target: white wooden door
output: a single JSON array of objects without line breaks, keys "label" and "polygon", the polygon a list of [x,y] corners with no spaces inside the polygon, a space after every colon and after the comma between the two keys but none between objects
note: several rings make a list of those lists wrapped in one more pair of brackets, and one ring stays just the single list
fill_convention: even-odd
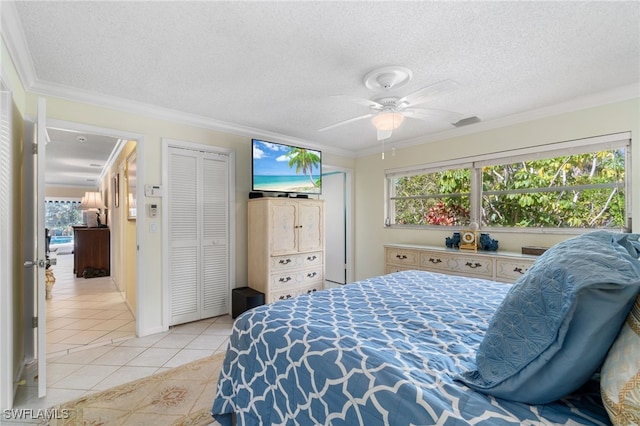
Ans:
[{"label": "white wooden door", "polygon": [[170,250],[169,285],[170,309],[170,325],[197,320],[198,316],[198,292],[200,275],[198,269],[200,253],[198,206],[197,164],[198,160],[196,152],[192,151],[170,148],[169,171],[170,180],[168,201]]},{"label": "white wooden door", "polygon": [[230,266],[229,219],[229,163],[228,156],[220,154],[180,148],[170,147],[168,164],[169,182],[168,192],[170,265],[169,269],[170,325],[178,324],[229,313]]},{"label": "white wooden door", "polygon": [[296,220],[297,213],[296,204],[287,200],[269,200],[269,210],[271,229],[269,230],[270,240],[270,251],[271,255],[275,255],[288,254],[297,252],[297,224]]},{"label": "white wooden door", "polygon": [[[13,304],[14,297],[13,272],[13,259],[15,252],[11,235],[14,222],[13,208],[9,202],[0,203],[0,283],[4,283],[0,287],[0,348],[11,348],[14,341],[14,310],[18,312],[18,307]],[[12,111],[13,105],[12,94],[4,85],[0,77],[0,200],[13,200],[13,189],[14,175],[13,158],[14,148],[13,144]],[[11,408],[14,400],[13,376],[13,352],[8,351],[0,351],[0,406]]]},{"label": "white wooden door", "polygon": [[313,200],[301,200],[298,205],[298,211],[297,226],[299,242],[298,247],[299,251],[304,252],[320,250],[324,247],[324,223],[323,202]]},{"label": "white wooden door", "polygon": [[202,212],[202,241],[201,254],[202,264],[201,313],[201,317],[204,318],[226,314],[228,310],[230,270],[229,265],[229,206],[228,157],[224,155],[205,153],[202,156]]},{"label": "white wooden door", "polygon": [[347,251],[346,218],[347,214],[346,207],[346,172],[332,172],[323,174],[322,179],[323,192],[321,197],[325,200],[325,220],[326,228],[331,230],[325,236],[325,280],[331,283],[344,284],[347,282]]},{"label": "white wooden door", "polygon": [[[37,120],[34,129],[35,133],[30,140],[25,137],[25,195],[26,203],[24,213],[25,217],[25,300],[27,317],[32,313],[34,332],[26,332],[26,357],[34,356],[37,360],[37,366],[38,394],[39,398],[46,396],[46,321],[45,276],[46,261],[45,244],[45,210],[44,206],[46,143],[46,102],[44,98],[38,98]],[[27,331],[33,324],[26,324]],[[35,345],[30,344],[35,340]]]}]

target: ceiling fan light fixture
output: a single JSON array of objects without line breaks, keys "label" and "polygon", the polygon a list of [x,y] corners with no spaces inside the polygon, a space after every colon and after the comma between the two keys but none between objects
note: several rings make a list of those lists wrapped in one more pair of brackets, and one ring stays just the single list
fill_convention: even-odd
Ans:
[{"label": "ceiling fan light fixture", "polygon": [[372,122],[376,129],[385,131],[389,130],[393,130],[399,127],[402,123],[404,119],[403,115],[397,112],[383,112],[378,114],[372,118]]}]

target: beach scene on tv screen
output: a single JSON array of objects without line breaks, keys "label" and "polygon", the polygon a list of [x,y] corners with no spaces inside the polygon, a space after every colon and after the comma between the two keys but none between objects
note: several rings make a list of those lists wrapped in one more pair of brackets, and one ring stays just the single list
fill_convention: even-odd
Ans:
[{"label": "beach scene on tv screen", "polygon": [[321,194],[321,153],[318,151],[297,147],[263,141],[253,140],[253,191],[291,192],[305,194]]}]

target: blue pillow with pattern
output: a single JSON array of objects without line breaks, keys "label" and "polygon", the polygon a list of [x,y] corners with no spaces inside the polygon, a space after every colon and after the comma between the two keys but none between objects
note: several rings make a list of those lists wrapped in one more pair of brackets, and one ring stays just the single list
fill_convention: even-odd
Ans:
[{"label": "blue pillow with pattern", "polygon": [[558,399],[574,391],[590,379],[602,364],[610,347],[618,334],[640,289],[640,263],[636,247],[639,236],[601,231],[597,231],[567,240],[547,250],[513,286],[491,320],[484,338],[476,354],[476,370],[466,372],[456,378],[478,391],[505,399],[533,404],[544,404]]}]

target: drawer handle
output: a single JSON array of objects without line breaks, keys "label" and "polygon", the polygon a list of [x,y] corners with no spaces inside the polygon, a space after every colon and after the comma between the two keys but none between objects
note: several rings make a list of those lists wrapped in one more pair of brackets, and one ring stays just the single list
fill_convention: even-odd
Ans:
[{"label": "drawer handle", "polygon": [[291,263],[291,259],[283,259],[279,261],[279,264],[286,265],[290,263]]},{"label": "drawer handle", "polygon": [[313,255],[312,256],[308,256],[307,259],[309,261],[313,261],[317,259],[317,256]]},{"label": "drawer handle", "polygon": [[287,296],[283,295],[281,297],[280,295],[279,300],[283,300],[288,299],[292,297],[290,294],[285,295]]},{"label": "drawer handle", "polygon": [[434,263],[432,264],[437,264],[442,263],[442,260],[439,258],[435,259],[433,258],[429,258],[429,262]]},{"label": "drawer handle", "polygon": [[522,268],[518,267],[515,267],[513,271],[514,272],[521,273],[519,274],[524,274],[525,272]]},{"label": "drawer handle", "polygon": [[307,294],[308,294],[318,291],[315,289],[316,288],[309,290],[308,289]]},{"label": "drawer handle", "polygon": [[312,278],[316,276],[318,274],[315,272],[310,272],[312,273],[308,273],[307,276],[308,278]]},{"label": "drawer handle", "polygon": [[477,262],[472,264],[471,262],[468,262],[464,265],[474,269],[482,266],[482,264]]},{"label": "drawer handle", "polygon": [[408,256],[404,255],[397,254],[396,257],[397,259],[404,260],[408,258],[406,257]]},{"label": "drawer handle", "polygon": [[281,277],[279,280],[279,282],[288,282],[293,278],[289,277]]}]

